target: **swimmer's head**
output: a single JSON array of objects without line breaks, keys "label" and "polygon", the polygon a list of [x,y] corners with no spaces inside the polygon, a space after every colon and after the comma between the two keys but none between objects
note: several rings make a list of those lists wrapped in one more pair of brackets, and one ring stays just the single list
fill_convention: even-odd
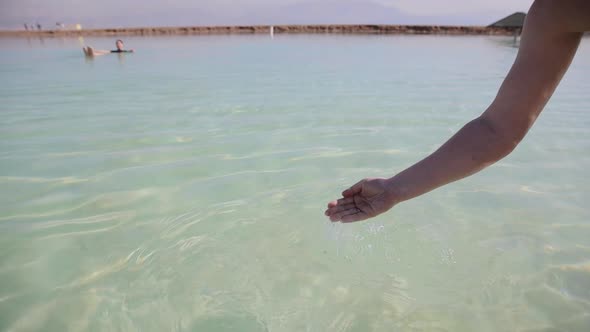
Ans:
[{"label": "swimmer's head", "polygon": [[118,50],[123,50],[123,41],[119,39],[116,42],[117,51]]}]

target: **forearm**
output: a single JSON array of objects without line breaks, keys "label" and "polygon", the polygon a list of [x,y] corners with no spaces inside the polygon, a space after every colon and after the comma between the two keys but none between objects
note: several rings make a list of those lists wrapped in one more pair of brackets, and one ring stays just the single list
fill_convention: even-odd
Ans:
[{"label": "forearm", "polygon": [[466,177],[479,171],[508,155],[514,148],[518,142],[506,138],[500,133],[482,116],[468,123],[439,149],[426,158],[388,180],[392,196],[396,203],[410,199],[421,195],[439,187]]}]

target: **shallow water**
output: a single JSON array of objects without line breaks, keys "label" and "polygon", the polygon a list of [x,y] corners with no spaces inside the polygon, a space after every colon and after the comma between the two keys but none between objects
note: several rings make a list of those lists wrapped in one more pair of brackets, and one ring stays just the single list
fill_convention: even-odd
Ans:
[{"label": "shallow water", "polygon": [[[355,36],[276,36],[273,40],[265,36],[129,38],[124,41],[137,53],[84,60],[78,39],[0,39],[0,331],[484,331],[549,330],[588,331],[590,327],[590,111],[590,39],[585,39],[569,72],[530,134],[512,155],[482,173],[399,206],[372,221],[348,225],[330,224],[323,215],[325,204],[347,186],[366,176],[391,176],[429,153],[489,104],[518,51],[508,37]],[[111,48],[112,39],[84,40],[97,48]]]}]

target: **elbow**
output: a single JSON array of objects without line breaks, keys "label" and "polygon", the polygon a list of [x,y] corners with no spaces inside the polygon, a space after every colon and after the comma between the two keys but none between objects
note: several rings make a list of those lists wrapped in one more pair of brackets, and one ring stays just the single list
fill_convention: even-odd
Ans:
[{"label": "elbow", "polygon": [[498,157],[496,161],[499,161],[513,152],[519,144],[521,142],[522,138],[501,137],[499,141],[498,146]]},{"label": "elbow", "polygon": [[501,130],[497,135],[497,143],[500,156],[498,160],[503,158],[512,153],[524,138],[526,132],[525,130],[515,129],[517,130],[505,132]]},{"label": "elbow", "polygon": [[484,152],[485,156],[482,161],[487,164],[492,164],[502,159],[512,153],[522,140],[526,134],[526,129],[516,128],[504,128],[495,124],[491,120],[484,117],[481,117],[475,120],[486,138],[486,148]]}]

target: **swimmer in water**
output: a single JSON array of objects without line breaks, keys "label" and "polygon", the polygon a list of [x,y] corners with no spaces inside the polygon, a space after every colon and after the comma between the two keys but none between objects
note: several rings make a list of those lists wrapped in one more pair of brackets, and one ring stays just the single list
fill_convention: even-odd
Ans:
[{"label": "swimmer in water", "polygon": [[123,41],[119,39],[119,40],[116,41],[116,49],[111,51],[105,50],[96,50],[89,46],[83,48],[84,54],[89,57],[91,57],[112,53],[131,53],[135,51],[133,49],[127,50],[126,50],[122,47],[124,47]]},{"label": "swimmer in water", "polygon": [[577,50],[584,32],[590,30],[590,0],[535,0],[526,17],[517,57],[500,88],[494,101],[480,116],[468,123],[437,150],[424,159],[391,178],[368,178],[360,181],[342,192],[342,197],[329,203],[325,214],[333,222],[341,222],[346,223],[360,221],[377,216],[389,210],[397,204],[424,194],[437,188],[472,175],[500,160],[512,152],[525,136],[543,109],[566,72]]}]

